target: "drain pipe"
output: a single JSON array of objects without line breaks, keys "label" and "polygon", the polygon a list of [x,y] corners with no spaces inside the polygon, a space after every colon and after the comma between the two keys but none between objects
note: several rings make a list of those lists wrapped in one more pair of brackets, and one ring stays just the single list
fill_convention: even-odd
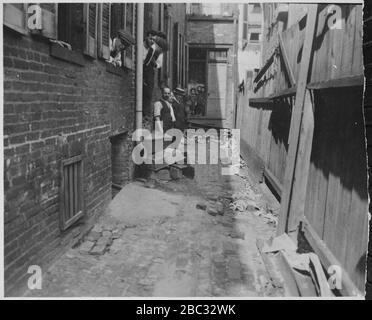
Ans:
[{"label": "drain pipe", "polygon": [[143,44],[144,38],[143,40],[144,24],[144,3],[137,3],[137,42],[136,47],[137,45],[136,56],[136,121],[136,129],[142,128],[142,109],[143,77]]}]

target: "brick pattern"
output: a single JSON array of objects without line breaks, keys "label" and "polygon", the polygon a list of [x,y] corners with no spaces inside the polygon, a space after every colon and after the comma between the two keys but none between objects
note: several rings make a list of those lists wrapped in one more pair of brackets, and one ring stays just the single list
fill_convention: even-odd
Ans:
[{"label": "brick pattern", "polygon": [[208,21],[188,21],[187,28],[187,39],[189,43],[194,44],[234,44],[235,27],[233,22],[215,22],[206,20]]},{"label": "brick pattern", "polygon": [[[81,67],[55,58],[49,55],[49,45],[45,40],[26,36],[21,37],[4,27],[4,193],[5,205],[4,212],[5,236],[4,240],[5,270],[5,293],[10,294],[17,286],[26,284],[28,266],[34,264],[43,266],[60,254],[80,232],[76,229],[88,223],[102,213],[111,198],[111,146],[109,137],[127,130],[132,131],[134,123],[134,96],[135,72],[126,70],[123,77],[107,72],[105,61],[85,59],[85,66]],[[86,215],[82,222],[62,233],[59,228],[61,160],[79,154],[83,154],[84,178],[84,188]],[[129,142],[125,141],[126,151],[123,155],[127,165],[130,161]],[[131,177],[129,172],[124,179]],[[132,137],[128,133],[127,141]]]}]

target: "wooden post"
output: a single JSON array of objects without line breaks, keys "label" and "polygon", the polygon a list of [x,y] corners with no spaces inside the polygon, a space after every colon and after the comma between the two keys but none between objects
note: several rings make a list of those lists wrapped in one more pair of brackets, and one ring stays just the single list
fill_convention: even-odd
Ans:
[{"label": "wooden post", "polygon": [[[296,177],[295,173],[299,171],[296,168],[300,143],[300,131],[302,124],[306,92],[306,87],[308,79],[308,75],[312,57],[313,42],[317,17],[318,4],[309,4],[308,7],[305,37],[302,53],[299,75],[297,81],[297,88],[295,104],[292,113],[289,137],[289,148],[286,162],[286,166],[281,203],[279,222],[277,231],[277,235],[296,230],[297,225],[292,225],[293,222],[297,221],[296,217],[300,216],[304,213],[292,210],[290,210],[293,197],[294,181],[302,175],[306,175],[306,178],[302,176],[299,181],[301,185],[299,190],[296,190],[296,197],[301,197],[294,200],[298,201],[305,198],[308,171],[302,172]],[[311,151],[311,145],[302,145],[303,148],[309,148]],[[306,158],[309,152],[305,152]],[[305,118],[305,123],[309,120]],[[306,167],[305,162],[302,166]],[[299,187],[297,182],[295,186]],[[309,111],[305,114],[309,115]],[[289,220],[290,214],[292,216]],[[291,225],[288,224],[290,220]]]}]

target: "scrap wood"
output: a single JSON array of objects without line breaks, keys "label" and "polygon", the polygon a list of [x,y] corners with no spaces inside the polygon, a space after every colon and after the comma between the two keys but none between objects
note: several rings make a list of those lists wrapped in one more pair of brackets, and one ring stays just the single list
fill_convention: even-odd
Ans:
[{"label": "scrap wood", "polygon": [[265,253],[278,251],[282,250],[285,250],[289,252],[291,251],[295,251],[297,250],[297,246],[295,244],[289,237],[286,233],[283,233],[283,234],[277,237],[273,238],[270,239],[269,244],[267,241],[264,245],[261,251]]},{"label": "scrap wood", "polygon": [[264,241],[260,239],[257,239],[256,244],[257,247],[259,251],[264,264],[269,276],[271,280],[272,285],[277,288],[284,288],[284,284],[283,281],[278,274],[277,270],[275,269],[274,264],[272,260],[272,258],[270,258],[270,254],[262,252],[262,248],[264,245]]},{"label": "scrap wood", "polygon": [[309,267],[309,258],[307,254],[298,254],[294,251],[288,252],[282,249],[279,253],[280,260],[282,264],[284,274],[286,275],[286,280],[291,291],[294,292],[294,288],[295,286],[300,296],[308,297],[312,297],[317,296],[317,291],[314,284],[312,277],[308,271]]},{"label": "scrap wood", "polygon": [[320,296],[329,297],[333,297],[334,295],[330,289],[327,278],[323,270],[323,268],[320,261],[318,256],[314,253],[309,253],[309,258],[315,272],[315,278],[317,279],[314,279],[317,283],[319,287],[320,292]]}]

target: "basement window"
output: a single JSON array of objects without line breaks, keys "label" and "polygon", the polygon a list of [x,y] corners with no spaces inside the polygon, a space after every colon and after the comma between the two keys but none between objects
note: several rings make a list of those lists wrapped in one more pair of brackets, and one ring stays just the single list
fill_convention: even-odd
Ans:
[{"label": "basement window", "polygon": [[63,231],[68,228],[72,225],[84,215],[83,204],[83,176],[82,157],[83,156],[79,155],[62,161],[61,168],[62,177],[61,182],[61,192],[60,197],[61,201],[60,212],[60,227]]}]

